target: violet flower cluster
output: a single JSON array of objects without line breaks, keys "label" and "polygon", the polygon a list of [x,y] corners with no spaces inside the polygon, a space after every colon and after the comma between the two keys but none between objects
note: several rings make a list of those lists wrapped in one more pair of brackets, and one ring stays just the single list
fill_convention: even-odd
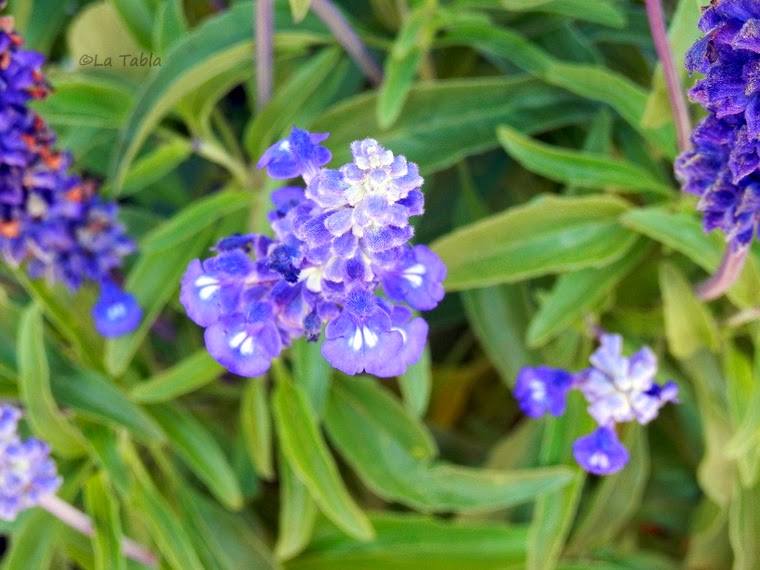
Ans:
[{"label": "violet flower cluster", "polygon": [[51,283],[62,281],[73,291],[90,280],[101,286],[101,296],[93,311],[96,327],[103,336],[115,336],[135,329],[141,318],[141,312],[133,297],[120,290],[110,278],[110,272],[121,266],[123,257],[136,248],[116,219],[117,205],[98,198],[95,185],[70,172],[71,160],[69,154],[54,150],[55,136],[43,119],[28,107],[29,101],[43,99],[51,92],[41,71],[45,59],[41,54],[22,49],[23,40],[14,32],[12,18],[3,16],[0,20],[0,251],[6,262],[15,267],[23,265],[31,278],[45,278]]},{"label": "violet flower cluster", "polygon": [[40,439],[30,438],[22,441],[17,433],[21,410],[9,404],[0,404],[0,520],[14,520],[19,512],[37,505],[46,497],[55,493],[62,483],[62,479],[57,475],[56,466],[50,456],[50,447]]},{"label": "violet flower cluster", "polygon": [[653,380],[657,370],[656,355],[646,346],[629,358],[622,356],[622,339],[621,335],[601,334],[600,346],[590,357],[591,367],[576,373],[544,366],[523,368],[519,373],[514,390],[514,394],[523,412],[532,417],[539,417],[547,413],[557,416],[564,414],[568,394],[571,389],[579,389],[588,403],[588,412],[599,426],[595,431],[576,440],[572,449],[575,459],[586,471],[599,475],[613,474],[623,468],[629,460],[629,453],[619,440],[615,428],[618,423],[636,421],[641,424],[650,423],[666,403],[676,401],[678,388],[671,380],[660,386]]},{"label": "violet flower cluster", "polygon": [[[205,328],[205,340],[209,353],[232,372],[248,377],[263,374],[280,351],[299,336],[315,342],[326,323],[322,354],[332,366],[348,374],[365,372],[382,377],[397,376],[418,360],[425,345],[428,327],[422,318],[414,317],[411,309],[426,310],[434,308],[444,295],[442,284],[446,271],[439,257],[423,245],[409,246],[413,231],[408,218],[423,213],[422,179],[416,166],[369,139],[352,143],[353,161],[337,170],[322,168],[331,160],[331,153],[319,144],[329,135],[312,134],[294,127],[289,137],[269,148],[258,163],[274,179],[285,180],[301,176],[307,187],[287,186],[271,194],[275,209],[268,214],[275,237],[254,234],[225,237],[215,247],[216,257],[191,262],[182,281],[181,300],[190,318]],[[376,293],[382,287],[384,298]]]},{"label": "violet flower cluster", "polygon": [[685,190],[700,197],[699,208],[704,214],[704,228],[706,232],[718,228],[723,230],[734,252],[749,246],[756,232],[760,215],[760,3],[755,0],[715,0],[704,11],[698,26],[705,34],[687,53],[686,66],[690,72],[699,72],[705,75],[689,93],[691,99],[701,104],[709,113],[692,134],[693,147],[678,158],[674,169]]}]

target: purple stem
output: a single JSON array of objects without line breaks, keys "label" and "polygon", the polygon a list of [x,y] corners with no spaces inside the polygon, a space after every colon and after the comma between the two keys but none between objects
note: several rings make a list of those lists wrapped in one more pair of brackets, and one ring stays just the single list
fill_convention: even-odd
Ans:
[{"label": "purple stem", "polygon": [[259,111],[271,100],[273,80],[273,4],[272,0],[257,0],[255,6],[255,35],[256,67],[257,108]]},{"label": "purple stem", "polygon": [[691,123],[686,101],[681,84],[680,77],[675,68],[672,54],[668,40],[662,8],[660,0],[645,0],[648,21],[657,54],[662,65],[671,107],[673,112],[678,143],[680,152],[684,152],[690,148]]},{"label": "purple stem", "polygon": [[695,291],[700,300],[706,301],[714,299],[720,296],[724,293],[733,285],[740,275],[749,251],[749,247],[745,247],[737,251],[729,244],[719,267],[715,274],[703,282],[696,286]]},{"label": "purple stem", "polygon": [[[40,500],[39,506],[47,511],[69,526],[86,536],[90,537],[94,535],[94,528],[91,518],[55,495],[50,495]],[[124,555],[133,560],[151,568],[156,568],[158,564],[156,554],[128,538],[121,538],[121,545]]]},{"label": "purple stem", "polygon": [[361,39],[352,28],[343,15],[330,0],[311,0],[311,9],[324,23],[372,83],[377,86],[382,82],[383,76],[381,68],[371,56]]}]

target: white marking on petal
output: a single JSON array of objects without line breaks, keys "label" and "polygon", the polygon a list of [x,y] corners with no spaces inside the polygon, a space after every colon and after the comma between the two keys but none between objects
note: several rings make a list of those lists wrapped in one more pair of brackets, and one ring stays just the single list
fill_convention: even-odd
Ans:
[{"label": "white marking on petal", "polygon": [[378,340],[378,336],[372,331],[369,328],[365,327],[362,330],[363,337],[365,342],[370,349],[377,345]]},{"label": "white marking on petal", "polygon": [[420,264],[415,264],[404,270],[403,274],[404,278],[408,281],[413,288],[417,288],[421,286],[423,282],[423,280],[421,276],[426,274],[426,269],[424,265]]},{"label": "white marking on petal", "polygon": [[127,315],[127,309],[123,303],[119,303],[109,307],[106,312],[107,319],[110,321],[114,321],[123,317]]},{"label": "white marking on petal", "polygon": [[241,331],[232,337],[229,342],[229,346],[234,349],[236,349],[245,341],[248,336],[245,331]]},{"label": "white marking on petal", "polygon": [[200,299],[203,301],[206,301],[212,297],[216,291],[220,288],[217,284],[213,286],[207,286],[200,289],[198,294]]},{"label": "white marking on petal", "polygon": [[402,337],[402,345],[406,343],[407,337],[406,333],[403,329],[394,327],[392,327],[391,331],[396,331],[400,333]]},{"label": "white marking on petal", "polygon": [[195,280],[194,284],[198,287],[204,287],[208,285],[216,285],[220,282],[216,278],[206,275],[201,275]]},{"label": "white marking on petal", "polygon": [[600,469],[604,470],[608,469],[610,464],[609,459],[604,453],[600,452],[594,452],[589,459],[589,465]]},{"label": "white marking on petal", "polygon": [[351,347],[356,353],[362,348],[364,340],[362,334],[362,330],[357,328],[355,331],[353,336],[351,340]]},{"label": "white marking on petal", "polygon": [[254,351],[254,346],[253,337],[249,336],[245,340],[240,347],[240,351],[241,355],[246,356],[251,355]]},{"label": "white marking on petal", "polygon": [[219,282],[216,278],[206,275],[201,275],[195,280],[194,285],[199,288],[198,294],[200,299],[204,301],[208,300],[220,287]]}]

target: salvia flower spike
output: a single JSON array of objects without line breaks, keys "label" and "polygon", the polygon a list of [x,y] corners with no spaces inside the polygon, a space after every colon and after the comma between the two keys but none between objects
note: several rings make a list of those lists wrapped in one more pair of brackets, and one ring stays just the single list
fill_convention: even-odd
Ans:
[{"label": "salvia flower spike", "polygon": [[618,439],[615,429],[616,424],[635,421],[643,425],[656,418],[661,408],[668,402],[676,402],[678,388],[671,380],[660,386],[654,380],[657,370],[656,355],[645,346],[630,357],[622,356],[622,339],[620,335],[601,333],[599,347],[590,357],[591,366],[576,373],[544,366],[523,368],[519,373],[514,390],[514,394],[523,412],[532,417],[539,417],[547,413],[557,416],[564,414],[568,393],[573,389],[580,390],[588,404],[587,411],[599,426],[595,431],[578,439],[572,447],[575,460],[586,470],[597,475],[607,475],[622,469],[628,461],[629,453]]},{"label": "salvia flower spike", "polygon": [[[23,40],[13,29],[13,18],[0,17],[0,117],[0,252],[7,263],[15,267],[22,265],[31,278],[45,278],[49,283],[62,282],[74,291],[86,282],[99,284],[108,281],[111,273],[121,267],[123,257],[136,249],[134,243],[117,220],[117,204],[100,199],[95,185],[70,172],[71,156],[55,149],[55,136],[43,119],[28,106],[30,101],[44,99],[51,92],[41,70],[45,58],[41,54],[22,49]],[[134,312],[121,322],[120,335],[137,326],[142,315],[133,299],[128,305]],[[104,330],[96,310],[93,315],[99,331]]]},{"label": "salvia flower spike", "polygon": [[350,375],[365,372],[383,377],[397,376],[418,360],[425,345],[428,327],[424,320],[413,315],[411,309],[432,310],[445,294],[442,285],[446,270],[438,256],[425,246],[407,244],[414,233],[409,218],[423,213],[422,179],[416,166],[369,139],[352,143],[353,161],[336,170],[324,168],[332,154],[321,145],[328,135],[309,133],[294,127],[289,137],[268,148],[258,164],[273,178],[284,180],[300,176],[307,186],[286,186],[272,193],[274,208],[268,215],[275,236],[237,235],[224,238],[215,246],[216,256],[202,261],[192,260],[183,279],[180,299],[191,319],[205,328],[205,342],[210,354],[231,371],[244,376],[257,376],[266,371],[275,357],[296,338],[304,336],[310,341],[317,341],[324,327],[323,356],[336,368]]}]

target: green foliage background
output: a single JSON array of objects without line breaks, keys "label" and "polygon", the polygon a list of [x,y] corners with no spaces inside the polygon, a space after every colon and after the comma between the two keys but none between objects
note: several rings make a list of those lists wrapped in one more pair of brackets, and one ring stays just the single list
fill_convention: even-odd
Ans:
[{"label": "green foliage background", "polygon": [[[760,287],[760,260],[754,250],[740,279],[724,298],[706,305],[694,298],[692,284],[717,268],[725,245],[721,236],[703,234],[693,198],[681,194],[671,172],[676,149],[672,118],[641,1],[628,0],[379,0],[338,3],[384,67],[385,81],[373,89],[304,0],[276,2],[275,95],[261,111],[255,112],[252,1],[235,1],[223,12],[200,0],[14,1],[9,6],[29,47],[46,53],[55,94],[37,106],[82,170],[103,180],[103,193],[122,202],[122,218],[140,244],[127,269],[127,285],[145,308],[145,323],[126,338],[102,341],[85,317],[95,292],[84,290],[75,297],[2,268],[0,394],[24,403],[29,431],[51,443],[65,481],[61,495],[91,513],[99,529],[90,541],[38,510],[2,526],[11,539],[3,564],[8,569],[64,568],[113,569],[138,567],[121,557],[116,537],[123,533],[158,550],[163,568],[194,569],[573,569],[757,568],[760,545],[760,402],[757,309]],[[236,231],[265,231],[269,192],[277,186],[253,167],[260,154],[294,125],[329,133],[335,165],[347,161],[349,142],[370,136],[421,166],[428,212],[416,222],[418,243],[430,243],[448,265],[447,298],[432,314],[429,349],[399,381],[343,377],[324,363],[317,346],[298,342],[265,378],[243,379],[227,375],[204,351],[201,331],[185,317],[178,300],[178,282],[190,259],[204,256],[215,239]],[[648,427],[628,426],[622,434],[633,459],[621,473],[601,479],[586,476],[571,459],[571,442],[592,428],[580,399],[571,399],[566,417],[529,422],[521,416],[509,390],[520,367],[529,364],[581,369],[593,347],[593,325],[625,335],[628,351],[648,342],[662,361],[659,380],[676,379],[682,399]],[[666,2],[672,44],[679,63],[697,35],[698,1]],[[145,54],[161,60],[161,66],[120,66],[120,54]],[[111,67],[78,64],[84,56],[113,57]]]}]

